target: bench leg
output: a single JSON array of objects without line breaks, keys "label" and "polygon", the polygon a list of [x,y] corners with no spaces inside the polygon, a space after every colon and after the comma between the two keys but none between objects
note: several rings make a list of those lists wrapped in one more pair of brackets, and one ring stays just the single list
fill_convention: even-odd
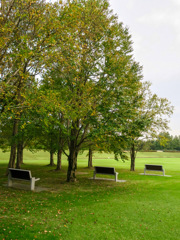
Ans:
[{"label": "bench leg", "polygon": [[165,176],[165,170],[163,170],[163,176]]},{"label": "bench leg", "polygon": [[96,174],[95,170],[93,174],[93,179],[95,179],[96,175]]},{"label": "bench leg", "polygon": [[146,169],[144,167],[144,175],[146,175]]},{"label": "bench leg", "polygon": [[31,190],[34,190],[35,188],[35,178],[31,178]]},{"label": "bench leg", "polygon": [[10,176],[8,176],[8,186],[11,187],[12,185],[12,180]]},{"label": "bench leg", "polygon": [[118,177],[118,173],[116,173],[115,176],[115,180],[117,183]]}]

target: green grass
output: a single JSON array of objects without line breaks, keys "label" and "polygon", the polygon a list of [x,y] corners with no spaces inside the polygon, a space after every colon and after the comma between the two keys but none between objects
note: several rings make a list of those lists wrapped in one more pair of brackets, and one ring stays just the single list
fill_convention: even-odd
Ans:
[{"label": "green grass", "polygon": [[[90,240],[117,240],[179,240],[180,238],[180,173],[180,153],[139,153],[136,160],[136,172],[129,172],[130,162],[115,161],[112,154],[94,154],[93,161],[93,165],[112,166],[119,172],[119,179],[123,179],[127,180],[126,182],[102,181],[97,180],[95,181],[89,179],[93,174],[93,169],[87,169],[87,159],[86,154],[79,155],[77,174],[78,181],[75,183],[66,183],[67,160],[63,156],[63,167],[60,172],[54,171],[54,167],[49,167],[45,166],[49,163],[49,154],[41,151],[33,155],[28,151],[25,151],[23,168],[31,170],[33,176],[42,178],[40,181],[36,182],[36,186],[49,188],[49,191],[35,192],[12,188],[6,188],[7,180],[5,173],[9,157],[9,153],[4,153],[0,152],[0,199],[1,203],[0,218],[0,239],[14,239],[23,240],[35,239]],[[156,164],[162,164],[166,170],[166,174],[173,177],[147,176],[139,175],[143,170],[145,163]]]}]

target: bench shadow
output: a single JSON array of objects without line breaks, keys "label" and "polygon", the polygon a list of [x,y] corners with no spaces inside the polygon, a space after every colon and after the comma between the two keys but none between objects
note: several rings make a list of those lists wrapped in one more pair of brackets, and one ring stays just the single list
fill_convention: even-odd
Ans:
[{"label": "bench shadow", "polygon": [[170,175],[165,175],[155,174],[151,174],[145,173],[147,174],[141,173],[138,174],[141,175],[147,176],[145,175],[151,176],[155,176],[168,177],[173,177]]},{"label": "bench shadow", "polygon": [[99,180],[103,180],[117,182],[126,182],[126,180],[119,180],[115,181],[114,179],[106,178],[100,178],[96,177],[95,179],[92,177],[88,179],[92,180],[96,180],[94,181]]},{"label": "bench shadow", "polygon": [[[30,185],[26,184],[17,183],[13,183],[13,184],[12,186],[8,186],[8,184],[3,184],[4,187],[12,188],[15,189],[28,191],[32,191],[30,188]],[[52,189],[43,187],[35,186],[35,189],[33,191],[35,192],[50,191],[52,191],[50,190]]]}]

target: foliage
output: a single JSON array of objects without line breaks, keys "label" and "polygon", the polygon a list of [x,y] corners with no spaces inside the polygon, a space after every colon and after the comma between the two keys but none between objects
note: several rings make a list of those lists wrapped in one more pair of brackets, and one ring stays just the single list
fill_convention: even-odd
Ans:
[{"label": "foliage", "polygon": [[3,6],[1,14],[1,27],[0,58],[0,66],[1,70],[0,81],[1,85],[0,92],[0,109],[1,113],[10,111],[15,112],[17,118],[27,105],[24,106],[23,101],[26,97],[26,89],[28,89],[34,81],[34,76],[40,72],[43,64],[44,58],[46,56],[47,52],[51,45],[52,30],[49,26],[53,27],[50,23],[52,19],[50,14],[51,10],[50,5],[45,4],[43,0],[39,0],[35,1],[31,0],[9,1],[2,1]]},{"label": "foliage", "polygon": [[128,136],[126,136],[130,138],[130,144],[129,149],[130,147],[131,163],[131,171],[135,171],[135,161],[136,153],[138,150],[138,143],[140,143],[142,139],[143,138],[147,138],[145,139],[152,138],[150,139],[157,137],[160,132],[165,130],[168,129],[168,119],[171,115],[173,112],[173,106],[171,106],[171,104],[167,99],[163,98],[159,98],[156,94],[152,94],[150,89],[150,85],[152,85],[148,82],[144,82],[146,83],[143,83],[142,87],[139,93],[141,96],[140,105],[137,107],[136,112],[136,117],[130,121],[129,122],[127,126],[128,132]]},{"label": "foliage", "polygon": [[163,150],[180,151],[180,136],[172,136],[167,132],[161,132],[155,140],[153,140],[149,141],[149,149],[152,150]]},{"label": "foliage", "polygon": [[[14,166],[16,151],[22,130],[27,133],[27,130],[32,130],[32,124],[30,125],[32,121],[31,116],[27,116],[32,108],[33,106],[38,112],[38,106],[37,101],[39,97],[46,98],[42,95],[47,93],[38,91],[39,95],[37,99],[37,90],[39,86],[35,76],[41,72],[44,67],[45,62],[48,58],[55,43],[53,37],[58,27],[55,20],[56,15],[56,11],[54,11],[53,5],[42,0],[26,0],[12,1],[8,0],[2,2],[0,21],[1,25],[0,58],[0,67],[1,71],[0,76],[0,100],[1,126],[10,124],[7,121],[13,121],[12,136],[9,142],[11,142],[11,155],[9,163],[10,168]],[[46,107],[41,105],[42,113],[45,108]],[[30,138],[25,133],[26,141]],[[32,131],[28,134],[32,137]],[[36,100],[36,106],[34,103]]]},{"label": "foliage", "polygon": [[[128,158],[123,150],[130,144],[146,133],[154,135],[159,127],[164,130],[167,126],[167,122],[162,116],[172,113],[169,102],[165,99],[161,99],[150,93],[149,84],[142,85],[142,68],[133,58],[132,40],[128,30],[111,11],[107,0],[83,0],[61,1],[52,4],[43,0],[24,0],[12,1],[2,1],[2,9],[0,17],[1,28],[0,53],[0,111],[1,115],[0,120],[1,126],[0,131],[1,137],[6,136],[2,142],[3,147],[11,145],[11,151],[9,167],[14,167],[16,152],[18,145],[27,146],[31,149],[43,149],[54,153],[60,150],[68,157],[68,164],[67,181],[76,181],[77,156],[80,150],[87,146],[92,145],[101,151],[114,152],[116,159],[120,156],[124,159]],[[12,133],[8,131],[10,126]]]},{"label": "foliage", "polygon": [[[67,40],[58,44],[57,40],[56,48],[53,53],[53,64],[51,59],[46,68],[42,83],[46,88],[56,91],[59,95],[61,110],[65,123],[67,139],[66,140],[69,150],[67,154],[69,161],[69,168],[67,177],[68,181],[75,179],[75,175],[76,157],[84,142],[89,141],[100,142],[100,147],[109,151],[114,151],[117,155],[122,153],[125,143],[125,139],[119,135],[126,127],[126,123],[133,114],[136,103],[130,100],[133,95],[137,96],[137,91],[140,89],[141,71],[139,64],[134,61],[132,55],[132,46],[131,37],[128,32],[128,29],[124,27],[122,23],[118,23],[118,18],[110,11],[108,2],[99,0],[93,1],[92,0],[86,1],[79,0],[66,3],[63,10],[64,19],[60,18],[61,24],[65,24]],[[116,148],[114,142],[119,142]]]}]

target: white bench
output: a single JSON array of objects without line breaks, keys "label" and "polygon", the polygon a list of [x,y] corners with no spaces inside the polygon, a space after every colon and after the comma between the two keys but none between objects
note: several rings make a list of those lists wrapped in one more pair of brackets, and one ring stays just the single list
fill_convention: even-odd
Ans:
[{"label": "white bench", "polygon": [[146,164],[144,170],[144,175],[146,175],[146,171],[158,171],[163,172],[163,176],[165,176],[165,170],[164,170],[162,165],[156,165]]},{"label": "white bench", "polygon": [[40,180],[40,178],[36,178],[31,176],[31,172],[30,170],[26,170],[20,169],[9,168],[8,171],[9,169],[8,180],[8,186],[11,187],[12,185],[12,181],[15,180],[19,180],[30,181],[30,189],[33,190],[35,189],[35,182],[39,180]]},{"label": "white bench", "polygon": [[118,174],[115,170],[115,168],[111,167],[102,167],[96,166],[94,167],[95,171],[94,169],[93,179],[95,179],[96,175],[96,174],[100,174],[113,175],[115,176],[115,181],[119,180],[118,179]]}]

